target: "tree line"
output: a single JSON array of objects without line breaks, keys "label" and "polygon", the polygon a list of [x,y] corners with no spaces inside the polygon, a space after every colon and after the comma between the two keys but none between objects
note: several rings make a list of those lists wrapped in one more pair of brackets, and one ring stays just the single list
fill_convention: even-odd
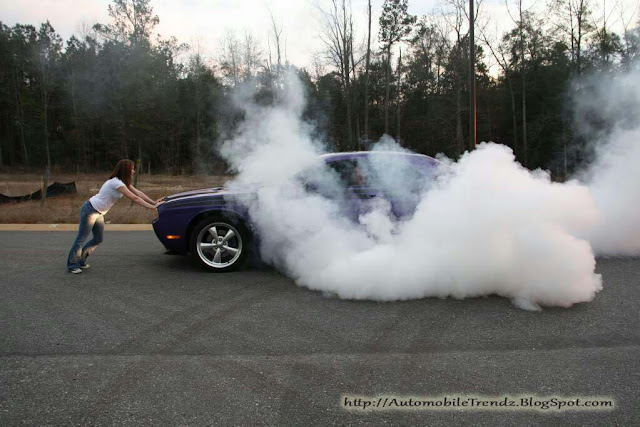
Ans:
[{"label": "tree line", "polygon": [[[250,34],[228,33],[221,43],[221,53],[215,62],[206,60],[199,47],[191,48],[173,38],[152,37],[159,20],[148,0],[114,0],[108,9],[111,23],[94,25],[64,42],[48,21],[38,26],[0,23],[0,167],[51,168],[79,172],[108,169],[119,157],[141,159],[144,171],[183,173],[207,173],[218,165],[214,144],[242,121],[242,112],[235,110],[230,98],[237,85],[251,84],[256,103],[277,103],[278,88],[286,71],[294,71],[305,85],[308,101],[303,117],[316,123],[318,132],[336,152],[366,149],[384,134],[392,135],[403,146],[432,156],[439,152],[455,159],[472,146],[469,136],[469,38],[465,0],[443,0],[433,14],[419,17],[409,15],[407,0],[386,0],[376,18],[368,5],[365,31],[356,31],[354,13],[348,0],[332,0],[316,5],[325,49],[315,55],[313,69],[298,68],[287,60],[282,27],[273,15],[266,47]],[[580,89],[580,76],[594,72],[611,73],[636,66],[640,53],[640,28],[636,17],[621,9],[622,34],[610,30],[611,14],[596,18],[591,0],[550,0],[543,16],[519,0],[507,4],[512,20],[502,34],[491,33],[488,17],[476,27],[477,139],[502,143],[511,146],[520,162],[530,168],[541,167],[565,176],[588,156],[582,134],[573,128],[568,98]],[[373,35],[371,23],[377,19],[380,31]],[[482,17],[482,2],[475,13]]]}]

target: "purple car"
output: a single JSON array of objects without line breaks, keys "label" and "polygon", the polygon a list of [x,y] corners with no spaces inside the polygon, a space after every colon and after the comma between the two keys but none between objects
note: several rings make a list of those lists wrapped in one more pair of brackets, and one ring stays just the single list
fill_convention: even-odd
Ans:
[{"label": "purple car", "polygon": [[[158,217],[153,223],[154,231],[161,242],[171,253],[190,254],[197,264],[211,271],[220,272],[232,271],[241,266],[251,251],[255,252],[256,243],[259,239],[246,207],[255,196],[256,186],[252,186],[240,191],[218,187],[180,193],[165,197],[166,202],[158,208]],[[412,216],[422,193],[433,183],[435,176],[444,169],[442,163],[426,155],[394,152],[375,152],[328,153],[319,157],[317,165],[305,169],[295,177],[304,187],[305,191],[338,201],[345,216],[351,218],[357,227],[359,217],[371,204],[374,198],[382,198],[390,204],[392,215],[399,220]]]}]

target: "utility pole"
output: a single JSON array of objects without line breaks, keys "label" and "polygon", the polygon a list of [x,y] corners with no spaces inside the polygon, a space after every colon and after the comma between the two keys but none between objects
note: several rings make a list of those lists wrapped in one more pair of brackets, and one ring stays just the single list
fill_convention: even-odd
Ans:
[{"label": "utility pole", "polygon": [[475,49],[474,26],[474,0],[469,0],[469,23],[470,27],[469,36],[469,50],[470,54],[469,65],[470,63],[469,88],[470,113],[469,122],[469,147],[470,151],[476,148],[476,101],[475,78]]}]

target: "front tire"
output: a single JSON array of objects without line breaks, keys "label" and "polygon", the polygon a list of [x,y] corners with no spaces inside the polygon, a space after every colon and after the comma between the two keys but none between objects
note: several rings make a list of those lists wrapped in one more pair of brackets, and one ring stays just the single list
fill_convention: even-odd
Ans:
[{"label": "front tire", "polygon": [[193,260],[200,266],[210,271],[219,272],[226,272],[235,270],[243,264],[249,251],[249,233],[244,225],[240,223],[218,218],[205,218],[195,226],[190,239],[190,250]]}]

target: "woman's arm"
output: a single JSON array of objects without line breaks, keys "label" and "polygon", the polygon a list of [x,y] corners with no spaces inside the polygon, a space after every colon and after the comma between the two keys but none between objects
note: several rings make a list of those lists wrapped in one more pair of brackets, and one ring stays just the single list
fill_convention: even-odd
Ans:
[{"label": "woman's arm", "polygon": [[151,204],[155,204],[157,202],[150,198],[144,193],[140,190],[132,186],[134,185],[131,185],[127,187],[130,191],[141,198],[145,201]]},{"label": "woman's arm", "polygon": [[158,206],[154,203],[149,203],[139,196],[131,191],[125,186],[122,186],[116,189],[126,197],[138,204],[149,209],[154,209]]}]

